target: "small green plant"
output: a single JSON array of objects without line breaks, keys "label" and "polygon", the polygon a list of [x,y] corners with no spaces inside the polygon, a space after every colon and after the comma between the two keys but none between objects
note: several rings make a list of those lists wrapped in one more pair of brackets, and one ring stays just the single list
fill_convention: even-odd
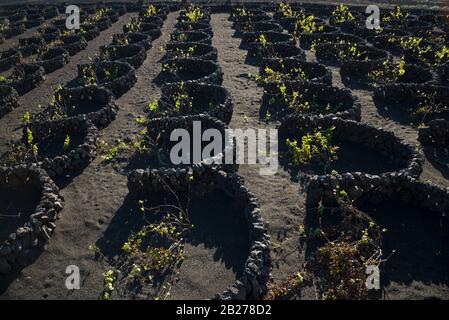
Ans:
[{"label": "small green plant", "polygon": [[406,71],[405,66],[405,60],[402,58],[397,61],[398,62],[393,62],[389,60],[384,61],[381,68],[372,71],[368,74],[368,78],[372,86],[375,87],[384,86],[390,84],[396,83],[400,77],[405,75]]},{"label": "small green plant", "polygon": [[174,58],[189,58],[193,56],[195,52],[197,47],[194,45],[192,45],[190,46],[184,50],[180,48],[176,48],[173,53]]},{"label": "small green plant", "polygon": [[241,17],[245,17],[252,16],[252,13],[250,11],[243,8],[235,8],[233,11],[233,16]]},{"label": "small green plant", "polygon": [[294,29],[294,34],[296,37],[300,37],[301,33],[308,34],[312,34],[316,33],[321,32],[324,30],[324,25],[317,25],[316,21],[315,20],[315,16],[311,15],[309,16],[305,16],[295,22]]},{"label": "small green plant", "polygon": [[303,13],[300,11],[294,11],[288,3],[283,2],[278,5],[278,10],[284,18],[296,18],[301,17]]},{"label": "small green plant", "polygon": [[141,21],[139,20],[134,19],[130,21],[132,22],[127,23],[124,28],[125,32],[139,32],[141,28]]},{"label": "small green plant", "polygon": [[336,158],[336,154],[338,147],[331,145],[332,136],[335,128],[334,127],[327,129],[318,131],[304,135],[301,139],[301,146],[298,145],[298,141],[287,139],[286,141],[287,149],[287,153],[291,159],[291,164],[295,166],[316,162],[327,165]]},{"label": "small green plant", "polygon": [[27,126],[28,124],[29,126],[30,122],[31,117],[29,112],[25,112],[22,118],[22,123]]},{"label": "small green plant", "polygon": [[350,11],[348,6],[343,4],[340,4],[340,5],[336,7],[334,11],[332,13],[332,17],[333,21],[337,24],[341,24],[348,21],[353,21],[356,19]]},{"label": "small green plant", "polygon": [[262,48],[266,48],[268,44],[268,39],[266,35],[262,34],[261,34],[257,37],[256,41]]},{"label": "small green plant", "polygon": [[158,102],[157,100],[153,100],[155,101],[150,102],[147,107],[150,112],[158,112],[159,108],[158,106]]},{"label": "small green plant", "polygon": [[162,71],[165,72],[166,72],[172,75],[176,75],[179,69],[174,63],[166,63],[162,65]]},{"label": "small green plant", "polygon": [[135,119],[136,123],[142,126],[144,126],[146,124],[146,120],[145,118],[140,116],[141,117],[136,117]]},{"label": "small green plant", "polygon": [[145,12],[144,13],[144,17],[149,17],[154,16],[158,14],[158,10],[157,9],[154,5],[150,4],[147,8]]},{"label": "small green plant", "polygon": [[110,269],[103,274],[103,292],[102,296],[103,300],[109,300],[111,297],[112,292],[115,290],[114,285],[114,284],[117,279],[118,273],[115,269]]},{"label": "small green plant", "polygon": [[198,7],[194,6],[190,6],[186,9],[185,16],[189,22],[196,22],[200,20],[204,17],[204,12]]},{"label": "small green plant", "polygon": [[70,135],[67,134],[64,140],[63,147],[64,151],[68,151],[70,149],[71,145],[71,140]]},{"label": "small green plant", "polygon": [[406,22],[408,15],[408,13],[404,13],[399,5],[396,5],[394,10],[389,12],[389,14],[385,17],[383,19],[384,22],[389,23],[398,23],[403,24]]},{"label": "small green plant", "polygon": [[257,82],[258,85],[264,86],[270,83],[276,83],[281,86],[285,81],[292,80],[309,80],[306,74],[300,67],[296,67],[288,69],[285,66],[283,60],[279,60],[279,69],[276,71],[269,67],[265,67],[262,74],[257,76],[249,75],[249,78]]},{"label": "small green plant", "polygon": [[83,83],[87,86],[94,85],[98,83],[96,73],[93,67],[93,65],[89,64],[82,67],[82,75]]},{"label": "small green plant", "polygon": [[185,85],[182,81],[179,86],[179,90],[173,95],[171,96],[171,100],[172,98],[174,104],[174,108],[176,112],[180,112],[181,110],[186,108],[188,109],[192,109],[193,105],[193,98],[189,96],[189,95],[185,89]]},{"label": "small green plant", "polygon": [[426,93],[427,92],[418,91],[418,96],[419,102],[413,113],[413,116],[421,117],[420,123],[425,123],[426,119],[428,116],[445,108],[445,104],[439,101],[436,92]]},{"label": "small green plant", "polygon": [[435,60],[437,64],[443,64],[448,62],[449,60],[449,47],[445,45],[443,45],[435,54]]}]

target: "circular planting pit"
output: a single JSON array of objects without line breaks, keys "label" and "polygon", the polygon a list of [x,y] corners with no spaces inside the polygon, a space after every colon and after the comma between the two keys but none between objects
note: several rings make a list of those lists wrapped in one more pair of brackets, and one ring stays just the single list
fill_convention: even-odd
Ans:
[{"label": "circular planting pit", "polygon": [[209,34],[212,38],[213,34],[212,29],[210,25],[210,23],[188,22],[178,22],[175,26],[177,30],[182,31],[198,31],[203,32]]},{"label": "circular planting pit", "polygon": [[26,28],[23,22],[15,22],[17,23],[10,24],[8,28],[5,32],[5,38],[9,39],[10,38],[21,34],[25,32],[26,30]]},{"label": "circular planting pit", "polygon": [[167,60],[179,58],[183,58],[187,57],[192,58],[203,60],[209,60],[217,63],[218,54],[217,49],[210,45],[200,43],[178,42],[168,42],[165,48],[167,52],[163,60]]},{"label": "circular planting pit", "polygon": [[55,94],[55,106],[50,106],[41,113],[37,115],[36,121],[43,121],[69,117],[70,118],[74,117],[82,119],[89,119],[96,127],[106,127],[111,121],[115,119],[118,112],[118,107],[115,103],[115,99],[110,91],[104,88],[96,86],[82,86],[84,87],[67,88],[63,88]]},{"label": "circular planting pit", "polygon": [[275,32],[281,32],[283,31],[282,27],[278,24],[272,21],[263,21],[257,22],[247,21],[249,22],[242,23],[238,25],[238,28],[236,28],[237,34],[241,36],[241,33],[254,32],[266,32],[270,31]]},{"label": "circular planting pit", "polygon": [[265,14],[261,14],[263,15],[256,15],[252,16],[242,17],[239,19],[234,21],[232,27],[238,32],[244,31],[244,30],[248,24],[251,24],[260,22],[264,22],[275,23],[275,21]]},{"label": "circular planting pit", "polygon": [[[211,16],[210,18],[210,13],[206,12],[202,9],[201,10],[201,11],[203,15],[201,18],[195,20],[196,23],[209,24],[210,24]],[[177,19],[178,23],[187,23],[192,21],[190,18],[185,15],[185,12],[181,11]]]},{"label": "circular planting pit", "polygon": [[119,46],[128,45],[137,45],[142,46],[147,50],[149,50],[152,46],[151,41],[152,43],[151,37],[147,35],[142,33],[129,32],[125,34],[114,34],[113,37],[112,44],[115,45]]},{"label": "circular planting pit", "polygon": [[437,86],[422,84],[409,84],[399,83],[379,87],[374,90],[374,100],[378,109],[380,114],[386,117],[390,117],[396,121],[405,124],[413,123],[418,124],[426,123],[431,120],[440,118],[449,119],[449,99],[449,88],[444,86]]},{"label": "circular planting pit", "polygon": [[17,91],[19,95],[22,95],[37,87],[40,83],[44,81],[44,76],[45,72],[44,68],[37,64],[23,64],[16,67],[13,71],[11,75],[6,78],[6,84],[10,85]]},{"label": "circular planting pit", "polygon": [[152,40],[159,38],[162,34],[160,27],[161,28],[159,25],[150,23],[142,23],[141,22],[140,27],[138,32],[145,34],[151,37]]},{"label": "circular planting pit", "polygon": [[345,43],[341,44],[321,43],[316,44],[316,56],[318,61],[324,63],[332,65],[340,65],[342,68],[342,76],[355,78],[366,75],[370,72],[382,66],[384,62],[388,60],[389,56],[387,52],[367,46],[359,44],[351,44]]},{"label": "circular planting pit", "polygon": [[135,19],[137,18],[131,18],[131,21],[135,21],[139,21],[143,23],[148,23],[157,25],[160,27],[162,27],[164,23],[165,17],[163,20],[161,17],[157,16],[150,16],[148,17],[139,17],[138,20]]},{"label": "circular planting pit", "polygon": [[166,83],[176,83],[189,81],[193,81],[199,83],[204,83],[221,85],[223,80],[223,73],[219,65],[211,61],[189,58],[183,58],[179,59],[174,59],[166,60],[163,65],[162,70],[159,76]]},{"label": "circular planting pit", "polygon": [[419,127],[419,135],[418,140],[424,145],[431,145],[447,148],[449,147],[449,121],[446,119],[436,119],[428,122],[425,127]]},{"label": "circular planting pit", "polygon": [[109,20],[113,23],[117,22],[118,21],[120,16],[119,13],[114,11],[114,10],[111,9],[107,11],[107,13]]},{"label": "circular planting pit", "polygon": [[[54,121],[38,122],[34,122],[29,125],[24,127],[22,141],[26,155],[24,159],[19,159],[25,162],[38,162],[41,167],[44,168],[51,178],[61,177],[75,173],[86,167],[96,157],[96,146],[98,134],[98,129],[93,125],[91,121],[78,117],[73,117]],[[28,141],[30,131],[34,139],[31,146]],[[37,146],[36,154],[32,151],[32,144]]]},{"label": "circular planting pit", "polygon": [[112,26],[111,19],[110,21],[109,17],[104,17],[97,21],[96,20],[95,26],[101,31],[103,31],[111,27]]},{"label": "circular planting pit", "polygon": [[270,22],[274,22],[265,12],[264,14],[260,14],[251,16],[239,17],[240,18],[234,20],[233,23],[233,28],[237,30],[242,30],[242,26],[248,23],[263,22],[261,21]]},{"label": "circular planting pit", "polygon": [[19,49],[23,56],[26,57],[37,53],[41,50],[45,48],[45,42],[43,38],[39,37],[31,37],[29,38],[20,38],[19,41],[20,48]]},{"label": "circular planting pit", "polygon": [[4,71],[9,69],[19,63],[21,62],[22,56],[21,52],[15,49],[10,49],[6,51],[3,51],[0,55],[0,71]]},{"label": "circular planting pit", "polygon": [[304,51],[294,45],[287,44],[283,43],[278,43],[276,44],[269,44],[265,46],[259,48],[259,50],[256,54],[256,56],[261,58],[261,66],[263,67],[267,65],[274,60],[277,61],[285,59],[306,60]]},{"label": "circular planting pit", "polygon": [[382,50],[386,50],[391,52],[391,53],[399,55],[403,53],[403,49],[400,45],[400,41],[401,37],[408,37],[411,35],[406,32],[400,33],[395,30],[395,34],[388,34],[384,35],[384,34],[372,36],[367,38],[367,41],[371,43],[374,47]]},{"label": "circular planting pit", "polygon": [[[378,129],[368,124],[337,118],[300,115],[293,115],[283,120],[279,128],[279,149],[285,151],[285,156],[280,162],[294,173],[298,171],[314,175],[330,174],[334,169],[337,173],[360,172],[386,177],[399,173],[403,175],[418,176],[422,170],[422,161],[419,155],[412,146],[404,143],[392,133],[382,129]],[[297,147],[302,148],[304,141],[310,141],[310,147],[316,146],[317,153],[312,153],[310,158],[307,153],[296,161],[295,154],[292,149],[286,141],[297,142]],[[315,144],[315,139],[320,139],[320,135],[325,137],[327,144],[324,148],[321,144]],[[338,149],[330,151],[337,146]]]},{"label": "circular planting pit", "polygon": [[319,63],[303,61],[295,58],[288,58],[290,59],[278,60],[274,59],[266,60],[263,68],[260,69],[260,75],[266,79],[265,83],[269,86],[274,82],[280,82],[296,80],[332,85],[332,75],[329,69]]},{"label": "circular planting pit", "polygon": [[145,47],[137,45],[124,45],[119,46],[115,45],[111,45],[105,46],[100,47],[101,56],[100,57],[101,60],[110,61],[115,61],[128,63],[132,66],[137,69],[145,60],[147,56]]},{"label": "circular planting pit", "polygon": [[99,29],[96,25],[92,24],[83,24],[80,29],[76,31],[77,34],[85,38],[86,41],[90,41],[94,39],[100,35],[100,31]]},{"label": "circular planting pit", "polygon": [[46,43],[49,43],[56,40],[60,37],[61,33],[59,29],[55,27],[51,26],[47,26],[39,30],[41,35]]},{"label": "circular planting pit", "polygon": [[59,19],[54,19],[52,22],[53,25],[61,31],[64,31],[66,28],[66,18],[57,18]]},{"label": "circular planting pit", "polygon": [[[304,30],[298,22],[300,18],[294,17],[286,17],[279,19],[279,21],[280,25],[290,33],[298,32],[296,33],[301,34],[302,34]],[[335,27],[326,25],[324,21],[322,19],[315,17],[314,19],[310,21],[310,23],[314,22],[315,23],[315,27],[313,32],[313,34],[325,33],[329,33],[338,31],[339,30]],[[312,34],[312,33],[308,33],[308,34]]]},{"label": "circular planting pit", "polygon": [[8,16],[7,17],[8,21],[12,22],[16,22],[20,20],[21,21],[25,19],[27,14],[26,12],[21,10],[21,11],[16,12]]},{"label": "circular planting pit", "polygon": [[[331,87],[327,84],[311,83],[299,81],[289,81],[282,84],[272,83],[265,87],[265,91],[262,100],[262,106],[260,110],[260,117],[266,120],[269,113],[270,120],[278,120],[287,115],[307,113],[324,115],[326,117],[333,117],[337,116],[346,119],[360,121],[361,115],[361,106],[357,99],[353,96],[349,90],[335,87]],[[285,88],[281,89],[283,84]],[[285,89],[285,93],[281,92]]]},{"label": "circular planting pit", "polygon": [[[234,159],[235,144],[233,142],[234,136],[230,133],[226,133],[228,126],[219,120],[206,114],[194,115],[158,118],[152,119],[147,122],[147,133],[145,137],[146,142],[149,146],[149,151],[141,154],[136,154],[130,161],[128,169],[163,168],[174,168],[178,171],[184,168],[193,168],[197,169],[209,167],[222,169],[228,172],[236,171],[238,166],[233,160],[230,164],[225,163],[227,158]],[[177,153],[176,156],[182,155],[183,159],[173,159],[171,153],[176,145],[178,145],[178,141],[171,141],[171,135],[174,130],[186,130],[190,136],[190,141],[183,141],[183,147],[182,154]],[[193,142],[198,138],[201,142],[201,154],[196,158]],[[204,148],[217,139],[217,148],[210,149],[208,154],[203,154]],[[213,130],[220,136],[216,136],[212,135],[207,142],[203,135]]]},{"label": "circular planting pit", "polygon": [[367,82],[376,87],[383,86],[395,83],[410,84],[436,84],[437,82],[436,78],[432,72],[432,71],[427,68],[411,64],[404,64],[402,69],[404,73],[400,74],[394,72],[390,74],[391,70],[398,66],[390,63],[386,66],[384,66],[377,70],[379,74],[374,73],[373,77],[368,76],[364,77],[363,81]]},{"label": "circular planting pit", "polygon": [[158,109],[154,116],[194,115],[200,114],[204,113],[216,118],[228,124],[231,119],[233,111],[233,103],[227,89],[221,86],[194,82],[187,82],[182,84],[177,84],[163,85],[161,89],[162,95],[158,104]]},{"label": "circular planting pit", "polygon": [[0,117],[1,117],[8,113],[19,106],[19,96],[15,89],[12,86],[0,84]]},{"label": "circular planting pit", "polygon": [[430,70],[426,68],[411,64],[405,64],[405,73],[399,77],[396,82],[399,83],[405,83],[426,84],[435,84],[436,80],[434,76]]},{"label": "circular planting pit", "polygon": [[59,15],[59,11],[57,7],[46,7],[42,12],[43,15],[45,19],[50,19],[55,17]]},{"label": "circular planting pit", "polygon": [[[149,208],[167,204],[182,207],[190,223],[183,230],[182,246],[178,249],[185,253],[185,259],[175,267],[169,268],[164,277],[151,277],[160,281],[146,281],[141,284],[145,287],[152,288],[157,292],[146,290],[148,298],[154,297],[166,280],[173,284],[170,291],[172,299],[206,299],[210,298],[228,300],[258,299],[264,294],[270,271],[269,240],[265,223],[261,217],[258,201],[243,185],[243,179],[236,175],[214,170],[184,170],[177,172],[171,169],[161,170],[146,169],[133,172],[128,178],[129,200],[137,202],[140,198],[144,206]],[[123,231],[124,219],[117,218],[116,225],[109,230],[110,239],[106,238],[100,242],[100,249],[110,247],[109,241],[113,240],[113,245],[119,248],[128,238],[131,230]],[[135,208],[136,219],[127,218],[127,225],[140,227],[150,222],[154,224],[160,224],[163,214],[150,211],[144,214],[144,218],[139,221],[135,220],[143,215],[139,213],[139,208]],[[157,249],[157,242],[147,241],[144,250],[152,247]],[[169,281],[176,271],[179,281],[173,282]],[[139,293],[130,288],[126,291],[131,296]],[[126,277],[127,271],[121,273]],[[130,259],[123,255],[123,259]]]},{"label": "circular planting pit", "polygon": [[37,16],[33,19],[29,19],[29,17],[24,23],[27,29],[28,29],[39,26],[42,24],[45,19],[41,16]]},{"label": "circular planting pit", "polygon": [[380,266],[382,288],[390,299],[448,299],[448,293],[449,281],[447,277],[447,266],[449,262],[449,222],[447,218],[447,213],[449,209],[449,194],[447,189],[441,188],[429,182],[423,183],[413,178],[398,174],[386,178],[357,173],[314,178],[309,184],[308,193],[308,207],[317,207],[320,201],[324,206],[333,207],[340,205],[332,192],[336,185],[347,192],[353,207],[368,215],[380,229],[384,229],[381,246],[382,254],[381,258],[386,260]]},{"label": "circular planting pit", "polygon": [[32,263],[37,253],[34,249],[41,249],[50,238],[56,226],[55,223],[63,207],[64,201],[58,189],[45,172],[35,166],[26,166],[22,165],[14,167],[0,167],[0,204],[1,208],[0,249],[0,275],[3,275]]},{"label": "circular planting pit", "polygon": [[72,56],[86,48],[88,44],[83,36],[74,34],[74,35],[61,36],[61,40],[63,41],[63,45],[60,46],[64,48],[64,49],[68,51],[71,56]]},{"label": "circular planting pit", "polygon": [[[242,33],[242,43],[248,45],[250,53],[253,49],[256,53],[258,49],[266,44],[270,44],[283,43],[287,44],[296,45],[296,40],[292,38],[289,34],[278,32],[266,31],[268,32],[250,32]],[[261,43],[260,40],[263,36],[266,42],[267,43]]]},{"label": "circular planting pit", "polygon": [[299,40],[300,47],[306,50],[311,50],[312,44],[317,43],[326,43],[337,44],[341,42],[361,43],[365,40],[357,36],[349,34],[334,32],[328,33],[322,32],[324,33],[317,33],[307,34],[301,33],[301,36]]},{"label": "circular planting pit", "polygon": [[70,55],[68,51],[61,47],[55,47],[49,49],[40,55],[37,59],[36,63],[45,69],[45,73],[50,73],[56,70],[61,68],[65,65],[70,61]]},{"label": "circular planting pit", "polygon": [[89,64],[78,65],[78,81],[83,85],[91,85],[96,84],[104,87],[108,89],[117,97],[119,97],[131,89],[137,80],[135,73],[135,69],[129,64],[125,62],[120,62],[102,61]]},{"label": "circular planting pit", "polygon": [[211,36],[206,33],[198,31],[175,31],[171,36],[171,41],[174,42],[190,42],[201,43],[205,44],[212,45],[212,43]]}]

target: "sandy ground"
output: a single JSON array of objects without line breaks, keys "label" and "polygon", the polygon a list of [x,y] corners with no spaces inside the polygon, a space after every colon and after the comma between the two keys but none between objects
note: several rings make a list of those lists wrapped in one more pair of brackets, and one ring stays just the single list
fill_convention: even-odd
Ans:
[{"label": "sandy ground", "polygon": [[[102,290],[103,272],[109,267],[105,261],[96,261],[87,249],[89,245],[111,240],[121,231],[126,230],[131,212],[127,203],[126,176],[120,173],[114,166],[101,164],[101,157],[97,157],[87,168],[61,191],[66,201],[62,218],[57,224],[57,228],[45,251],[37,257],[33,264],[0,282],[0,299],[98,299]],[[273,279],[277,282],[298,271],[305,261],[304,254],[299,245],[298,230],[304,219],[305,192],[299,183],[292,181],[290,174],[279,167],[278,173],[272,176],[260,176],[259,165],[241,165],[239,172],[245,179],[245,184],[259,199],[263,217],[269,224],[269,233],[272,239]],[[211,22],[214,34],[213,43],[219,54],[219,62],[224,72],[224,85],[230,92],[234,102],[234,113],[230,127],[235,128],[276,128],[276,123],[266,123],[259,120],[259,111],[263,90],[247,77],[248,73],[256,74],[259,68],[245,62],[247,51],[240,48],[240,39],[233,37],[234,32],[228,19],[228,14],[213,14]],[[131,90],[117,100],[120,110],[117,119],[101,132],[101,139],[112,145],[116,140],[131,136],[141,129],[133,119],[142,114],[147,104],[160,96],[160,90],[153,81],[160,71],[160,59],[164,53],[161,48],[173,30],[178,13],[170,13],[164,24],[161,37],[153,42],[153,46],[147,53],[147,59],[136,73],[138,81]],[[186,245],[187,259],[180,271],[179,281],[173,284],[172,298],[208,298],[226,288],[235,278],[239,271],[225,253],[218,254],[218,244],[199,243]],[[45,106],[50,102],[54,87],[72,80],[76,75],[76,65],[86,62],[97,54],[99,46],[110,43],[112,34],[121,32],[123,26],[133,14],[127,14],[97,38],[90,42],[87,48],[71,58],[70,63],[63,68],[47,75],[44,83],[20,98],[20,107],[0,119],[0,152],[6,151],[8,139],[17,139],[20,135],[19,125],[24,112],[38,112],[38,104]],[[417,145],[417,132],[413,128],[382,117],[373,102],[371,91],[352,90],[362,103],[362,121],[390,130],[410,144]],[[391,283],[387,289],[390,298],[414,298],[448,296],[446,284],[435,284],[417,280],[411,284]],[[427,160],[421,178],[449,188],[449,180],[445,179],[446,171],[440,171]],[[66,266],[74,264],[81,269],[81,289],[70,292],[65,288]],[[334,86],[343,87],[338,68],[332,68]],[[314,290],[307,288],[301,294],[301,298],[313,300],[316,296]],[[307,52],[307,60],[314,61],[315,57],[311,52]],[[0,48],[5,48],[6,42]]]}]

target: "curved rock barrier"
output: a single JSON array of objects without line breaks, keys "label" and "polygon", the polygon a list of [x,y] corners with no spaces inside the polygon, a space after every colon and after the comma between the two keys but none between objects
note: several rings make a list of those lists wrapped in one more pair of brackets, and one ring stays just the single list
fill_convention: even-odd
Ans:
[{"label": "curved rock barrier", "polygon": [[[23,196],[18,197],[17,195],[23,195],[25,190],[30,190],[25,194],[37,198],[36,206],[32,207],[33,203],[27,202],[27,210],[20,215],[20,220],[12,222],[2,223],[2,228],[18,228],[5,239],[1,239],[0,246],[0,274],[6,274],[17,268],[23,267],[31,263],[32,250],[36,248],[42,248],[50,238],[53,232],[56,227],[55,223],[59,216],[64,204],[64,200],[55,184],[47,174],[41,169],[35,166],[20,165],[15,167],[0,167],[0,187],[2,190],[1,198],[10,196],[9,201],[12,199],[22,199]],[[14,206],[20,207],[20,203],[14,203]],[[18,214],[20,212],[12,212],[8,214]]]},{"label": "curved rock barrier", "polygon": [[[418,177],[422,170],[422,158],[415,150],[413,146],[406,144],[392,133],[383,129],[379,129],[367,124],[338,118],[298,115],[293,115],[284,119],[281,123],[279,130],[280,141],[285,141],[286,138],[300,138],[306,134],[326,129],[333,128],[333,134],[332,139],[339,143],[344,142],[366,147],[366,151],[371,150],[383,156],[388,160],[390,164],[389,168],[397,168],[393,171],[389,171],[378,174],[381,177],[387,177],[395,175],[406,175],[414,177]],[[375,171],[381,171],[377,167]]]},{"label": "curved rock barrier", "polygon": [[26,57],[35,54],[39,51],[44,48],[46,44],[45,43],[44,39],[40,37],[31,37],[29,38],[20,38],[19,41],[19,45],[20,45],[19,49],[23,56]]},{"label": "curved rock barrier", "polygon": [[360,121],[361,117],[361,107],[357,98],[353,96],[349,90],[335,87],[330,87],[325,84],[303,82],[301,81],[289,81],[284,83],[286,93],[282,93],[278,83],[272,83],[266,86],[262,101],[262,108],[261,112],[265,114],[267,111],[271,114],[271,118],[279,119],[289,114],[296,113],[320,114],[327,118],[338,117],[345,119]]},{"label": "curved rock barrier", "polygon": [[94,126],[90,120],[80,117],[74,117],[54,121],[36,122],[31,123],[23,128],[23,134],[22,143],[28,148],[32,147],[28,142],[30,131],[33,138],[32,144],[37,146],[37,154],[32,155],[32,151],[27,153],[32,157],[23,160],[26,162],[38,162],[40,166],[46,170],[50,177],[54,178],[71,174],[87,166],[96,156],[98,129]]},{"label": "curved rock barrier", "polygon": [[167,53],[164,57],[164,60],[168,60],[178,58],[189,57],[197,59],[206,60],[217,62],[218,53],[216,48],[213,47],[213,46],[201,43],[189,42],[169,42],[166,46]]},{"label": "curved rock barrier", "polygon": [[79,52],[83,50],[87,47],[87,43],[84,37],[75,34],[75,35],[62,36],[61,39],[63,41],[63,45],[60,46],[64,48],[64,49],[68,51],[71,56],[72,56]]},{"label": "curved rock barrier", "polygon": [[92,24],[83,24],[80,29],[76,31],[78,35],[79,35],[85,38],[86,41],[90,41],[94,39],[100,35],[100,31],[98,27],[96,25]]},{"label": "curved rock barrier", "polygon": [[236,32],[236,35],[241,37],[243,33],[252,32],[266,32],[270,31],[275,32],[282,32],[283,28],[277,23],[273,21],[263,21],[255,22],[249,21],[242,23],[236,24],[235,28]]},{"label": "curved rock barrier", "polygon": [[449,121],[446,119],[436,119],[428,122],[426,126],[418,129],[419,134],[418,139],[423,145],[433,145],[442,147],[447,148],[449,145]]},{"label": "curved rock barrier", "polygon": [[60,37],[61,33],[59,29],[55,27],[51,26],[47,26],[45,27],[40,29],[39,31],[41,35],[46,43],[49,43],[56,40]]},{"label": "curved rock barrier", "polygon": [[6,85],[0,84],[0,117],[1,117],[8,113],[19,106],[19,96],[16,90],[12,87],[8,85]]},{"label": "curved rock barrier", "polygon": [[108,89],[117,97],[119,97],[131,89],[137,80],[135,73],[135,69],[129,64],[125,62],[102,61],[89,64],[78,65],[78,79],[82,85],[88,85],[97,84]]},{"label": "curved rock barrier", "polygon": [[175,31],[171,36],[170,38],[172,42],[195,42],[202,43],[210,45],[212,44],[211,36],[209,34],[199,31]]},{"label": "curved rock barrier", "polygon": [[16,67],[12,73],[7,79],[6,83],[10,85],[21,95],[22,95],[37,87],[40,83],[44,81],[44,76],[45,72],[44,68],[37,64],[23,64]]},{"label": "curved rock barrier", "polygon": [[[234,137],[231,133],[226,133],[228,126],[219,120],[206,114],[200,114],[198,115],[193,115],[173,117],[167,117],[151,119],[147,122],[147,133],[146,137],[152,144],[156,143],[156,150],[160,150],[157,158],[158,162],[154,166],[163,167],[171,167],[177,170],[188,167],[201,170],[200,167],[206,167],[224,170],[228,172],[232,172],[237,170],[238,166],[233,160],[231,164],[226,164],[226,157],[231,157],[232,159],[235,154],[235,148]],[[199,132],[202,138],[204,132],[209,129],[214,129],[219,131],[221,136],[216,139],[221,139],[221,151],[214,150],[214,156],[203,159],[201,154],[201,159],[196,159],[193,154],[194,152],[189,153],[189,159],[184,159],[189,163],[185,164],[174,164],[170,158],[170,153],[173,146],[177,143],[169,139],[174,129],[183,129],[187,131],[191,137]],[[202,141],[202,145],[208,145],[208,142]]]},{"label": "curved rock barrier", "polygon": [[270,44],[264,47],[259,49],[255,54],[257,56],[261,58],[261,68],[270,64],[274,64],[276,62],[280,62],[280,60],[289,59],[299,60],[304,61],[306,60],[305,53],[304,51],[294,45],[287,44],[283,43],[279,43],[275,44]]},{"label": "curved rock barrier", "polygon": [[113,35],[112,45],[139,45],[145,47],[146,50],[149,50],[152,46],[151,41],[152,43],[152,40],[150,36],[142,33],[130,32],[123,34],[117,34]]},{"label": "curved rock barrier", "polygon": [[124,62],[129,64],[137,69],[145,60],[147,56],[145,47],[137,45],[109,45],[100,47],[101,56],[100,57],[102,60]]},{"label": "curved rock barrier", "polygon": [[[157,115],[162,116],[191,115],[200,114],[204,113],[216,118],[228,124],[231,120],[233,111],[233,103],[228,91],[223,86],[201,83],[191,82],[187,82],[182,84],[173,84],[163,85],[161,89],[162,95],[159,101]],[[185,101],[181,98],[187,94],[188,99]]]},{"label": "curved rock barrier", "polygon": [[230,300],[259,299],[265,291],[271,268],[271,259],[269,253],[269,237],[266,225],[261,216],[258,201],[243,184],[242,179],[237,175],[205,168],[201,170],[185,170],[178,171],[171,169],[153,170],[155,169],[137,170],[130,174],[128,178],[128,188],[132,194],[144,195],[153,192],[192,192],[192,195],[201,197],[215,190],[224,192],[235,201],[236,208],[234,212],[238,214],[243,213],[244,217],[247,222],[250,247],[243,274],[223,292],[215,295],[213,299]]},{"label": "curved rock barrier", "polygon": [[379,87],[374,90],[374,97],[376,104],[385,106],[391,112],[400,112],[410,120],[416,123],[421,123],[440,118],[449,119],[449,110],[447,106],[449,105],[449,88],[445,86],[438,86],[423,84],[401,83],[397,83]]},{"label": "curved rock barrier", "polygon": [[70,61],[70,56],[69,52],[62,47],[55,47],[49,49],[40,55],[38,57],[36,63],[45,69],[45,73],[50,73],[54,71],[63,67]]},{"label": "curved rock barrier", "polygon": [[221,85],[223,80],[223,73],[219,65],[211,61],[189,58],[177,58],[164,61],[163,68],[160,75],[166,80],[166,83],[174,83],[190,81],[194,81],[200,83],[216,84]]},{"label": "curved rock barrier", "polygon": [[[297,80],[316,83],[321,83],[331,85],[332,83],[332,75],[329,69],[323,65],[318,63],[305,61],[292,58],[280,60],[275,59],[265,60],[265,65],[260,70],[261,76],[269,76],[268,72],[275,72],[278,81],[288,81]],[[265,69],[269,67],[269,70]]]},{"label": "curved rock barrier", "polygon": [[33,121],[42,121],[53,120],[61,118],[73,117],[90,120],[96,127],[106,127],[111,121],[115,119],[118,112],[118,107],[115,103],[114,95],[108,90],[104,88],[96,86],[84,86],[82,87],[68,88],[66,87],[55,93],[55,101],[54,105],[47,108],[33,119]]},{"label": "curved rock barrier", "polygon": [[19,63],[21,62],[22,56],[21,52],[15,49],[8,49],[10,50],[5,51],[0,54],[0,71],[5,71],[9,69]]}]

